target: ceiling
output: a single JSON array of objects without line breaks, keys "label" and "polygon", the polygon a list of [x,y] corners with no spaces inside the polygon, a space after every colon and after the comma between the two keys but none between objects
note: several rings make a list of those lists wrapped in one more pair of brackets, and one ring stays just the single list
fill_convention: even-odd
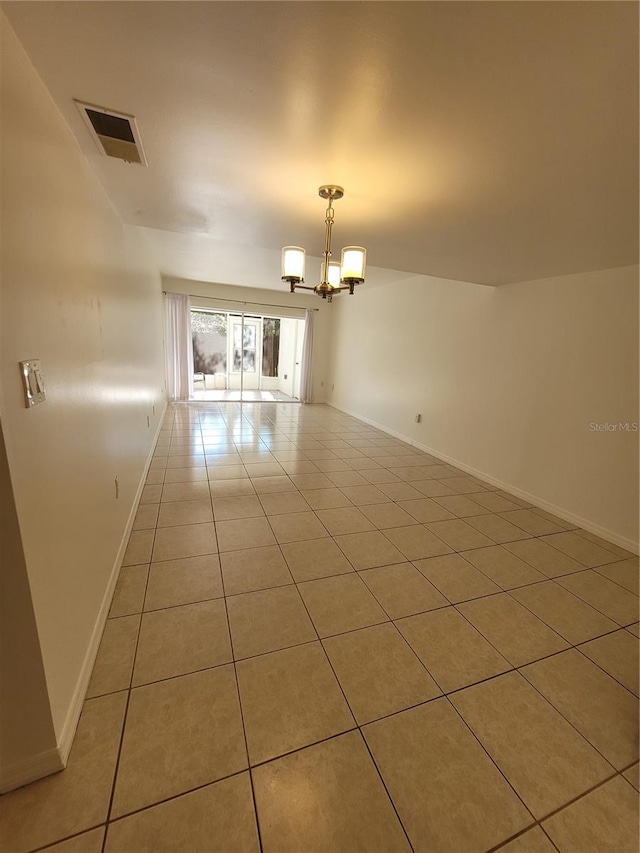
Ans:
[{"label": "ceiling", "polygon": [[[346,244],[366,245],[374,279],[421,274],[494,285],[638,263],[638,4],[623,2],[161,2],[144,2],[6,2],[2,7],[124,222],[144,228],[162,271],[172,276],[279,288],[279,247],[288,244],[303,245],[312,256],[321,254],[325,203],[316,194],[320,183],[344,185],[346,198],[336,203],[334,250]],[[136,116],[149,166],[145,168],[102,157],[74,105],[75,98]]]}]

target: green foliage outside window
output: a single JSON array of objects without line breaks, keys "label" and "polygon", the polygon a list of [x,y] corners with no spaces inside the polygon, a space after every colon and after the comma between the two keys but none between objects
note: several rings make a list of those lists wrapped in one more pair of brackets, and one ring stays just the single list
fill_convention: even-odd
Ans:
[{"label": "green foliage outside window", "polygon": [[227,335],[227,314],[191,310],[191,320],[192,332],[204,334],[211,333],[217,333],[223,336]]}]

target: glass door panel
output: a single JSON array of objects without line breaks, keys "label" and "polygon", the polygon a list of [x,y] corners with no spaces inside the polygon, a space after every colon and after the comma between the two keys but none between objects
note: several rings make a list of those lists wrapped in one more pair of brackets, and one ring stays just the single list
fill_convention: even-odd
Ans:
[{"label": "glass door panel", "polygon": [[227,314],[223,312],[198,309],[191,309],[191,323],[194,371],[193,390],[195,399],[212,399],[218,397],[222,398],[228,386],[227,367],[228,361]]},{"label": "glass door panel", "polygon": [[[262,324],[260,318],[230,315],[229,355],[230,371],[230,388],[234,390],[250,392],[258,391],[260,387],[260,370],[259,355],[262,345]],[[243,399],[255,399],[255,394],[243,395]]]}]

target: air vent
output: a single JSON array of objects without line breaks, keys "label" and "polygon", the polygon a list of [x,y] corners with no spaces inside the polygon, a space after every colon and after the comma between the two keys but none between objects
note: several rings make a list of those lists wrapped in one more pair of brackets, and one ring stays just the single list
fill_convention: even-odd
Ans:
[{"label": "air vent", "polygon": [[105,156],[112,157],[123,160],[128,163],[134,163],[147,166],[147,162],[143,150],[136,122],[133,116],[91,104],[84,103],[76,100],[75,102],[85,122],[101,153]]}]

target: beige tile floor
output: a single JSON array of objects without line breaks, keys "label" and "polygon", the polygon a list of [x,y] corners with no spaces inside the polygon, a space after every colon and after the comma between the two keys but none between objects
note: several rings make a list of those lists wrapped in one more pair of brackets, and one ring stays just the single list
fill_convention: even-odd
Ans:
[{"label": "beige tile floor", "polygon": [[329,407],[276,404],[193,403],[169,407],[151,464],[67,770],[0,798],[1,846],[5,853],[45,849],[62,853],[250,853],[386,853],[390,851],[544,853],[637,853],[638,843],[638,559],[625,551]]}]

